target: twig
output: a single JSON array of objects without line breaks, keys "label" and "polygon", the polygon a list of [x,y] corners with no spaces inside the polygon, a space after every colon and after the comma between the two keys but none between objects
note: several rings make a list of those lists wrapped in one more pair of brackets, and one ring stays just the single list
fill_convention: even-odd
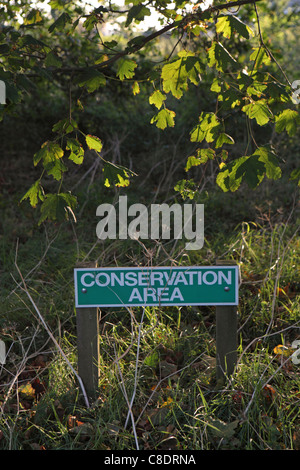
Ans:
[{"label": "twig", "polygon": [[[143,41],[135,46],[126,48],[107,60],[99,64],[93,65],[90,67],[99,70],[111,65],[121,58],[139,51],[148,43],[153,40],[178,27],[182,28],[192,21],[201,21],[204,15],[209,12],[217,12],[229,9],[236,6],[238,7],[244,5],[255,4],[262,0],[239,0],[208,7],[206,10],[198,10],[197,12],[189,14],[181,20],[176,20],[173,22],[145,37]],[[85,69],[81,67],[64,67],[52,71],[52,73],[80,72]]]},{"label": "twig", "polygon": [[128,412],[124,428],[126,429],[130,415],[130,411],[132,408],[136,392],[137,386],[138,367],[139,353],[140,346],[141,332],[144,316],[145,311],[145,307],[143,307],[142,315],[139,327],[138,339],[137,344],[136,362],[135,373],[134,388],[132,396],[130,403],[130,410],[128,410]]},{"label": "twig", "polygon": [[137,436],[135,424],[135,422],[132,410],[131,405],[129,401],[125,386],[123,377],[122,373],[117,356],[115,348],[115,344],[114,346],[114,349],[116,358],[115,362],[116,362],[121,381],[121,388],[126,401],[128,406],[129,411],[131,418],[134,436],[135,437],[136,449],[139,450],[139,446]]},{"label": "twig", "polygon": [[[68,366],[76,377],[80,385],[84,398],[87,408],[90,408],[89,402],[87,396],[84,385],[80,377],[77,373],[73,367],[65,354],[56,340],[49,328],[40,312],[30,294],[27,287],[24,279],[15,259],[15,266],[22,280],[24,287],[20,286],[21,289],[25,292],[36,312],[41,322],[48,334],[51,339],[62,356]],[[16,259],[17,257],[17,249],[16,251]]]},{"label": "twig", "polygon": [[260,25],[259,17],[257,7],[255,3],[254,2],[254,7],[255,9],[258,27],[258,29],[261,45],[266,51],[267,53],[273,61],[274,61],[286,80],[290,87],[292,86],[291,83],[286,74],[274,56],[266,45],[263,39],[261,30]]}]

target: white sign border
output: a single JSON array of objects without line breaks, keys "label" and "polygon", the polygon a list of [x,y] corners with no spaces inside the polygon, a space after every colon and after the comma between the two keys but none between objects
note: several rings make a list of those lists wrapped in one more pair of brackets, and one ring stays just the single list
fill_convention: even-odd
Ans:
[{"label": "white sign border", "polygon": [[[240,275],[239,266],[235,265],[218,265],[216,266],[161,266],[149,267],[145,266],[141,267],[110,267],[74,268],[75,301],[75,308],[104,308],[117,307],[121,308],[132,307],[137,307],[156,306],[163,307],[171,306],[175,307],[178,306],[237,306],[239,302],[239,285]],[[180,270],[187,269],[188,270],[197,268],[203,270],[211,269],[209,270],[232,269],[236,271],[235,282],[235,301],[226,303],[222,302],[204,303],[190,303],[182,302],[170,303],[152,302],[133,304],[128,304],[93,304],[83,305],[78,303],[78,297],[77,272],[80,271],[104,271],[108,270],[112,271],[123,270],[147,270],[145,271],[153,270],[169,269]]]}]

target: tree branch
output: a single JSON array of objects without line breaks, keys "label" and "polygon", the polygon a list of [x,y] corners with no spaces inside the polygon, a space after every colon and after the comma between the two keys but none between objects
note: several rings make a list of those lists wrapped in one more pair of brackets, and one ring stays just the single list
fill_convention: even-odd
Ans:
[{"label": "tree branch", "polygon": [[[131,47],[128,47],[124,50],[116,54],[112,57],[105,61],[97,65],[93,65],[90,67],[99,70],[103,69],[114,63],[118,60],[123,57],[137,52],[145,47],[145,45],[158,37],[178,27],[183,27],[187,24],[192,21],[201,21],[205,14],[217,11],[220,11],[234,7],[255,4],[261,0],[235,0],[237,1],[230,2],[208,7],[206,10],[202,10],[198,9],[195,13],[189,14],[179,21],[175,21],[167,25],[161,29],[152,33],[148,36],[141,42]],[[53,71],[54,73],[65,72],[79,72],[85,69],[82,67],[76,67],[74,68],[63,68],[57,69]]]}]

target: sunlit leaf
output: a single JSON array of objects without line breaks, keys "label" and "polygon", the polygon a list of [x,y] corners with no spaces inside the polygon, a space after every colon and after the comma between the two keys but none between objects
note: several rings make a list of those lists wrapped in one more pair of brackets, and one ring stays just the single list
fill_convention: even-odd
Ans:
[{"label": "sunlit leaf", "polygon": [[100,87],[102,87],[106,85],[106,79],[104,75],[100,72],[92,68],[87,68],[82,72],[80,74],[75,81],[75,83],[76,83],[81,87],[85,86],[87,89],[89,93],[91,93],[98,89]]},{"label": "sunlit leaf", "polygon": [[260,100],[258,101],[252,102],[249,104],[244,106],[242,109],[250,119],[255,119],[258,125],[263,126],[268,123],[273,116],[273,115],[265,100]]},{"label": "sunlit leaf", "polygon": [[104,183],[105,187],[109,187],[114,184],[117,187],[127,187],[130,183],[130,176],[134,174],[133,172],[122,166],[114,164],[110,162],[106,162],[103,169]]},{"label": "sunlit leaf", "polygon": [[250,27],[241,21],[240,19],[233,15],[222,15],[218,17],[216,25],[216,31],[223,34],[227,38],[231,38],[234,32],[236,32],[240,35],[249,40],[250,35],[254,34]]},{"label": "sunlit leaf", "polygon": [[22,198],[20,202],[25,201],[23,200],[29,199],[30,203],[32,207],[36,207],[39,200],[43,202],[44,196],[44,192],[39,180],[33,184]]},{"label": "sunlit leaf", "polygon": [[120,80],[129,79],[130,79],[134,76],[135,72],[134,71],[138,64],[134,61],[126,58],[122,58],[118,60],[117,65],[117,71],[116,75],[118,76]]},{"label": "sunlit leaf", "polygon": [[155,90],[149,98],[149,103],[152,104],[153,104],[159,109],[161,108],[163,104],[166,99],[166,95],[165,95],[159,90]]},{"label": "sunlit leaf", "polygon": [[208,142],[213,142],[217,138],[218,132],[220,128],[220,124],[215,114],[213,113],[206,113],[202,112],[199,118],[199,125],[195,126],[191,133],[190,140],[193,142],[201,142],[205,139]]},{"label": "sunlit leaf", "polygon": [[95,150],[95,151],[100,153],[102,149],[102,142],[98,137],[87,134],[85,138],[87,144],[90,150]]},{"label": "sunlit leaf", "polygon": [[296,132],[298,127],[300,124],[300,116],[298,112],[294,110],[289,109],[285,109],[287,110],[282,111],[279,115],[275,117],[275,123],[276,121],[275,128],[276,132],[280,133],[286,130],[289,136],[293,136]]},{"label": "sunlit leaf", "polygon": [[163,130],[167,127],[174,127],[175,123],[174,120],[175,116],[175,112],[168,109],[164,108],[155,115],[151,120],[151,124],[155,123],[157,127]]},{"label": "sunlit leaf", "polygon": [[228,66],[235,67],[237,64],[235,60],[232,56],[222,44],[218,42],[214,42],[211,47],[208,51],[208,64],[211,68],[215,66],[218,71],[224,72],[228,67]]},{"label": "sunlit leaf", "polygon": [[62,193],[58,194],[47,194],[42,204],[41,209],[41,216],[39,220],[39,225],[46,220],[61,221],[67,219],[68,221],[70,214],[75,221],[77,221],[73,212],[77,204],[77,200],[75,196],[68,193]]}]

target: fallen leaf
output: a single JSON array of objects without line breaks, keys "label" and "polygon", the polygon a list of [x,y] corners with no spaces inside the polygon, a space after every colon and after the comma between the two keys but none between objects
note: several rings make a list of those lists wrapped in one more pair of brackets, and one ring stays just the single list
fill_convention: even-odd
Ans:
[{"label": "fallen leaf", "polygon": [[22,397],[26,399],[33,400],[35,397],[35,391],[30,382],[26,383],[26,384],[19,387],[18,391],[21,396]]},{"label": "fallen leaf", "polygon": [[268,403],[269,403],[273,402],[276,397],[277,393],[275,389],[275,388],[268,384],[264,386],[263,389],[262,393]]}]

